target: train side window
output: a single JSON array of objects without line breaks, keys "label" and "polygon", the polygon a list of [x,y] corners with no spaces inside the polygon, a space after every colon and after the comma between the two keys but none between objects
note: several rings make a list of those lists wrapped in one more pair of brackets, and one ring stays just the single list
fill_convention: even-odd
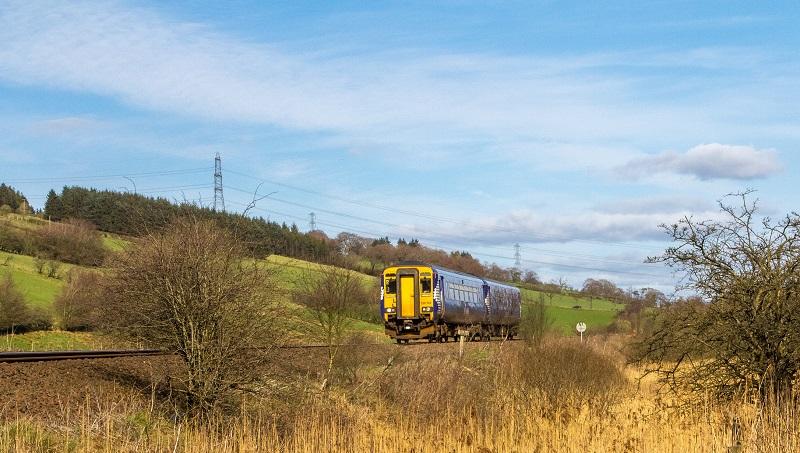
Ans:
[{"label": "train side window", "polygon": [[430,293],[432,289],[432,281],[430,277],[422,277],[420,281],[421,289],[422,293]]},{"label": "train side window", "polygon": [[386,293],[389,294],[396,294],[397,289],[397,285],[396,278],[391,277],[393,278],[388,278],[386,282]]}]

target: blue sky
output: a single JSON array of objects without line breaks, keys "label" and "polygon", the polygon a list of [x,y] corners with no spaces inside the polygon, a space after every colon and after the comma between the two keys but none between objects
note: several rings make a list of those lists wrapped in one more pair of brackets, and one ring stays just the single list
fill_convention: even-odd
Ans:
[{"label": "blue sky", "polygon": [[413,2],[22,2],[0,2],[0,180],[11,182],[41,207],[46,191],[69,183],[125,190],[208,203],[212,198],[213,153],[222,154],[227,209],[242,209],[261,182],[261,193],[278,192],[259,203],[255,214],[308,227],[308,212],[316,211],[318,225],[332,236],[345,229],[373,236],[418,237],[433,247],[467,249],[484,261],[513,265],[514,243],[522,244],[523,265],[547,279],[564,277],[577,286],[588,276],[609,278],[624,286],[672,287],[676,278],[660,267],[641,263],[667,246],[657,226],[687,215],[714,219],[716,201],[729,192],[756,188],[766,214],[779,215],[796,209],[800,107],[798,6],[796,2]]}]

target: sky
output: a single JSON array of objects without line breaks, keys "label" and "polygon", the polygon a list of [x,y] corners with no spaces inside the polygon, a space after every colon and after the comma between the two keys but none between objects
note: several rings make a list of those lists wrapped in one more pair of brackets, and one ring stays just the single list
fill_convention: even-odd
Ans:
[{"label": "sky", "polygon": [[232,1],[223,2],[71,1],[0,1],[0,179],[19,189],[40,209],[48,190],[70,184],[128,191],[209,205],[213,200],[213,155],[221,154],[226,210],[241,212],[254,197],[266,195],[250,213],[309,229],[309,213],[316,213],[316,226],[332,237],[344,230],[371,237],[416,238],[435,248],[467,250],[483,261],[512,267],[518,242],[523,268],[536,271],[544,280],[564,278],[578,288],[586,278],[609,278],[625,288],[652,286],[669,292],[681,277],[660,265],[643,263],[670,245],[659,225],[690,216],[696,219],[719,219],[718,201],[730,193],[754,189],[765,215],[779,216],[797,209],[800,131],[800,2],[555,2],[551,1],[331,2]]}]

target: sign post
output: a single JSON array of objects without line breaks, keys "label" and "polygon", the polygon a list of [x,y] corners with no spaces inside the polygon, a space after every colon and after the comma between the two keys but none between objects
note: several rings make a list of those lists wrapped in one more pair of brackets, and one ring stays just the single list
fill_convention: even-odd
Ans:
[{"label": "sign post", "polygon": [[586,330],[587,328],[586,324],[584,322],[580,322],[576,325],[576,329],[580,334],[581,340],[581,344],[583,341],[583,334]]}]

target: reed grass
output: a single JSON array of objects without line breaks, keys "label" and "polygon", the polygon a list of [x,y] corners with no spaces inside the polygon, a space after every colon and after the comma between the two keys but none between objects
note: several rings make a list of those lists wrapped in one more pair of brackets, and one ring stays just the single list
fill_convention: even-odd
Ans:
[{"label": "reed grass", "polygon": [[[22,418],[6,413],[0,431],[0,451],[109,452],[311,452],[332,451],[355,452],[607,452],[781,452],[800,451],[799,407],[796,402],[777,401],[759,402],[750,401],[720,402],[710,397],[691,405],[678,407],[658,395],[651,380],[637,381],[640,370],[623,367],[618,359],[595,344],[592,358],[614,364],[616,369],[575,370],[573,374],[559,379],[574,380],[557,399],[552,399],[552,379],[543,387],[538,373],[524,377],[525,357],[535,353],[524,346],[478,350],[461,357],[454,353],[430,358],[415,356],[397,357],[394,366],[363,370],[359,381],[324,392],[309,390],[288,406],[292,410],[277,410],[266,401],[248,400],[239,413],[208,426],[182,421],[174,422],[156,401],[133,397],[115,401],[98,396],[80,408],[66,409],[45,419]],[[597,374],[621,373],[603,386],[587,386],[601,377]],[[551,353],[549,367],[570,358]],[[548,366],[542,358],[535,366]],[[553,343],[542,347],[557,348]]]}]

